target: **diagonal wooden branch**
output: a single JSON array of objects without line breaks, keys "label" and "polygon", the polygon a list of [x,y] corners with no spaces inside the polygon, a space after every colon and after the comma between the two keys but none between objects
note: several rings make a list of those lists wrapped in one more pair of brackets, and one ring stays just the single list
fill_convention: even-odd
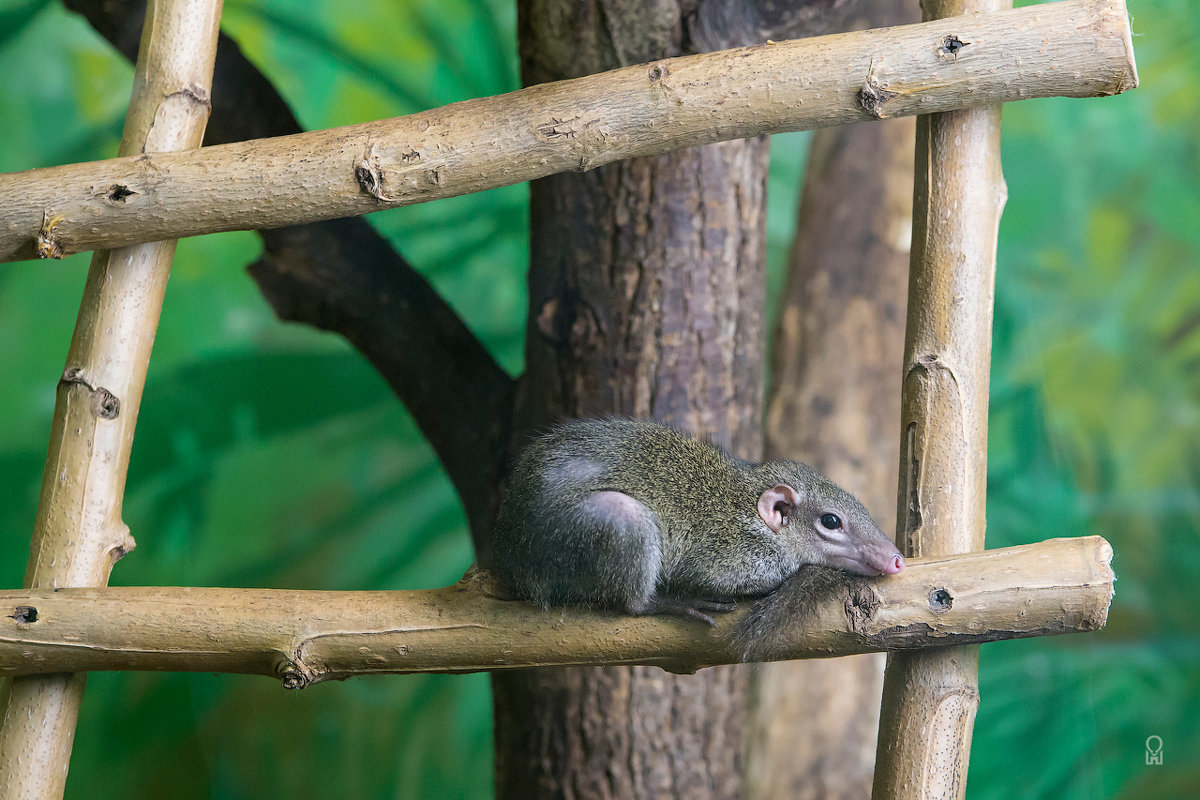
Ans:
[{"label": "diagonal wooden branch", "polygon": [[[28,587],[104,586],[114,563],[135,545],[121,517],[124,488],[142,392],[176,242],[165,241],[94,254],[65,368],[61,377],[25,582]],[[209,95],[222,0],[159,0],[149,6],[120,153],[126,155],[199,147],[210,110]],[[0,797],[61,798],[86,675],[61,674],[13,680],[2,699],[3,724],[0,728]],[[103,190],[108,202],[124,203],[124,190],[114,186]]]},{"label": "diagonal wooden branch", "polygon": [[[248,270],[279,317],[341,334],[365,356],[405,405],[439,457],[464,504],[481,564],[488,561],[490,527],[498,500],[499,477],[508,455],[514,383],[433,287],[366,221],[365,219],[351,218],[260,231],[265,253]],[[214,115],[205,135],[206,145],[300,132],[300,125],[279,93],[230,38],[220,36],[214,78]],[[136,57],[141,3],[137,0],[67,0],[68,7],[83,14],[95,29],[129,59]]]},{"label": "diagonal wooden branch", "polygon": [[354,215],[517,183],[568,170],[586,170],[616,160],[759,134],[843,124],[863,119],[936,112],[1034,97],[1113,95],[1137,85],[1124,0],[1067,0],[1042,6],[676,58],[455,104],[406,117],[284,137],[204,148],[199,153],[149,156],[34,170],[0,176],[0,260],[63,255],[80,250],[228,230],[266,228]]},{"label": "diagonal wooden branch", "polygon": [[[742,659],[727,636],[747,610],[721,616],[716,628],[674,617],[627,617],[573,608],[542,611],[523,602],[497,599],[487,573],[472,571],[456,586],[424,591],[343,592],[189,588],[115,588],[0,592],[0,674],[25,674],[63,670],[157,670],[212,671],[275,676],[291,688],[365,673],[464,672],[553,665],[650,664],[681,673]],[[1060,539],[961,556],[914,560],[900,576],[857,580],[820,602],[805,628],[781,632],[767,659],[828,657],[894,649],[909,649],[1096,630],[1104,626],[1112,593],[1111,547],[1100,536]]]}]

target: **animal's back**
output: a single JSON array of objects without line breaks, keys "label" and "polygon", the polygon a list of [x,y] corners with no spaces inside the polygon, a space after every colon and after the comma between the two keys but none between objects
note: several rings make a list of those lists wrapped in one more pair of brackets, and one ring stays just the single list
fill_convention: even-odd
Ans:
[{"label": "animal's back", "polygon": [[680,509],[711,503],[716,492],[710,475],[729,472],[732,461],[717,449],[657,423],[634,420],[572,420],[533,440],[520,455],[513,469],[494,533],[496,571],[501,580],[517,593],[542,604],[587,603],[636,607],[641,599],[651,599],[661,579],[664,560],[671,561],[669,536],[686,536],[688,531],[667,531],[662,519],[687,519]]}]

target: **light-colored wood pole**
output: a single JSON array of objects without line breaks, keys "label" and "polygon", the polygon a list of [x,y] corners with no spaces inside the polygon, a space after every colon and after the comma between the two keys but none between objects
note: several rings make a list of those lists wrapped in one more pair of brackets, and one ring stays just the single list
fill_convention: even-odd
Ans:
[{"label": "light-colored wood pole", "polygon": [[725,140],[1047,96],[1109,96],[1131,87],[1135,81],[1125,0],[1066,0],[1022,9],[778,43],[671,59],[463,102],[401,118],[166,155],[143,156],[0,175],[0,261],[67,255],[78,251],[229,230],[270,228],[355,215],[513,184],[569,170],[588,170],[609,162]]},{"label": "light-colored wood pole", "polygon": [[[524,602],[498,599],[489,574],[473,570],[459,584],[437,590],[346,592],[154,587],[0,591],[0,674],[24,674],[64,670],[173,670],[259,674],[279,678],[289,688],[362,674],[418,672],[465,672],[535,666],[649,664],[680,672],[742,660],[730,636],[752,609],[719,615],[715,629],[693,620],[664,616],[630,617],[575,608],[543,610]],[[774,625],[763,659],[811,658],[1097,630],[1104,625],[1112,592],[1111,548],[1103,538],[1060,539],[961,556],[914,560],[901,574],[882,579],[850,578],[845,589],[824,597],[802,624],[789,625],[790,616]]]},{"label": "light-colored wood pole", "polygon": [[[996,245],[1000,218],[1007,194],[1000,167],[1000,104],[918,117],[914,201],[914,220],[903,378],[897,540],[905,555],[919,557],[982,550],[985,531],[987,420]],[[978,647],[970,646],[890,655],[886,669],[873,791],[875,799],[964,797],[972,734],[978,702]],[[1000,10],[1012,0],[924,0],[925,19]],[[946,42],[945,58],[960,59],[975,43],[962,38]]]},{"label": "light-colored wood pole", "polygon": [[[94,254],[65,368],[59,387],[25,583],[33,589],[106,585],[113,564],[135,545],[120,514],[135,425],[175,243],[166,241]],[[151,0],[149,4],[120,153],[124,156],[199,147],[210,110],[209,98],[222,0]],[[27,800],[57,800],[63,794],[85,674],[58,674],[13,679],[0,696],[0,797]]]}]

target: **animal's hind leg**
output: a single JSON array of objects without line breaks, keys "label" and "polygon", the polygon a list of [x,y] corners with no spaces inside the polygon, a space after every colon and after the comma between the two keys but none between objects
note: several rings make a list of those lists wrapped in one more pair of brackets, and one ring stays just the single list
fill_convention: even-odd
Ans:
[{"label": "animal's hind leg", "polygon": [[632,614],[654,613],[644,610],[654,602],[662,565],[662,532],[658,517],[640,501],[620,491],[603,490],[589,493],[578,508],[581,523],[591,530],[595,550],[584,555],[592,560],[582,571],[582,580],[592,584],[581,587],[592,600],[604,606],[621,608]]},{"label": "animal's hind leg", "polygon": [[638,500],[622,492],[611,490],[590,492],[578,510],[593,529],[601,533],[596,539],[602,551],[593,569],[582,572],[594,574],[597,583],[591,588],[592,596],[603,605],[622,608],[632,615],[675,614],[692,617],[713,626],[715,622],[705,611],[726,612],[733,610],[734,604],[713,600],[662,595],[658,592],[662,567],[662,539],[661,526],[657,516]]}]

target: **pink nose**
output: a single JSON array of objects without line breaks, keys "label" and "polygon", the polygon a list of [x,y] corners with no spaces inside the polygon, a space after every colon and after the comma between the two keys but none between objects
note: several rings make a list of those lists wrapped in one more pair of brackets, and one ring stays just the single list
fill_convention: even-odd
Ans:
[{"label": "pink nose", "polygon": [[889,561],[885,567],[885,573],[890,574],[895,574],[901,572],[905,566],[904,558],[899,554],[895,554]]}]

